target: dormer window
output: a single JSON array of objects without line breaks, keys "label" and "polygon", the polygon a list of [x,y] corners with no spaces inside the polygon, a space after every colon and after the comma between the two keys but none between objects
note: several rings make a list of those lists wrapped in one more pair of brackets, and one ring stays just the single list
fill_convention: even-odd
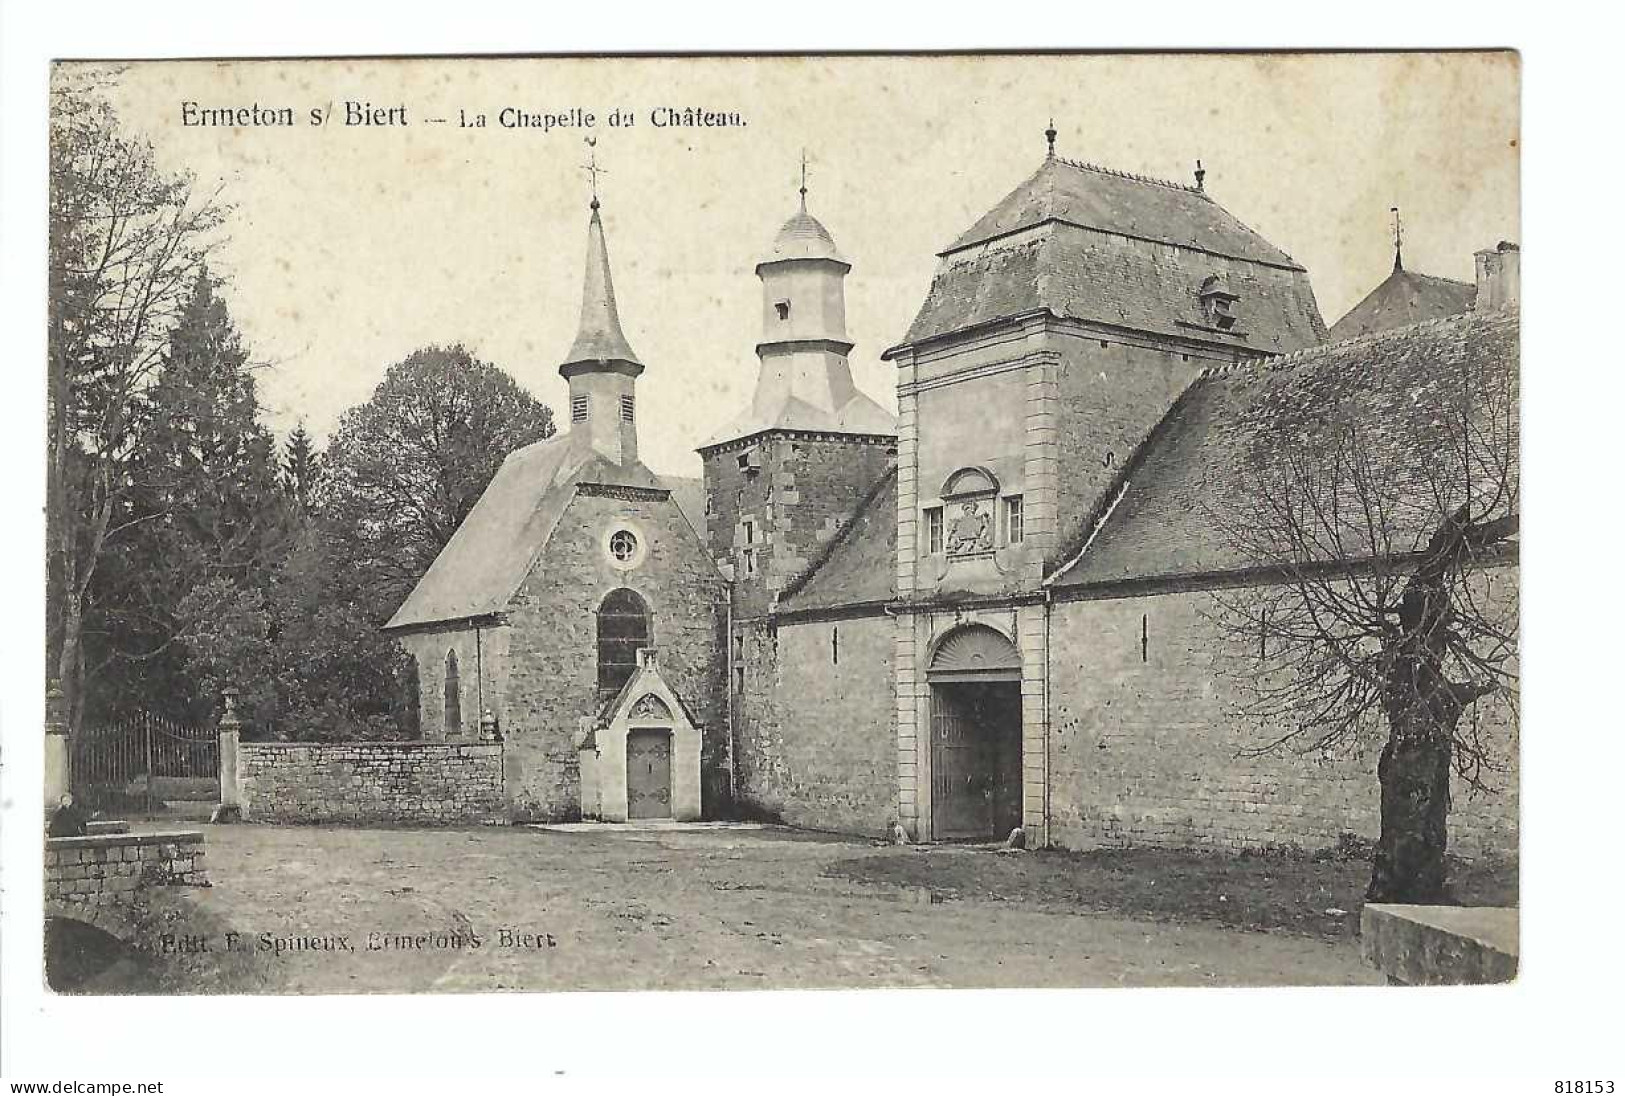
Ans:
[{"label": "dormer window", "polygon": [[1237,294],[1230,292],[1224,280],[1219,275],[1211,275],[1202,282],[1199,294],[1204,321],[1210,327],[1225,331],[1234,327],[1237,317],[1235,306],[1239,298]]},{"label": "dormer window", "polygon": [[787,300],[780,300],[774,305],[779,321],[788,321],[790,314],[790,302]]},{"label": "dormer window", "polygon": [[571,397],[571,423],[582,423],[588,421],[590,396],[586,394],[579,394]]}]

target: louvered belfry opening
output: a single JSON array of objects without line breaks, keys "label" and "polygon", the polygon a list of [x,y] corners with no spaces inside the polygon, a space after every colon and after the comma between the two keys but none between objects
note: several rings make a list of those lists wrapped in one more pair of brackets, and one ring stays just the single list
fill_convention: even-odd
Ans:
[{"label": "louvered belfry opening", "polygon": [[639,649],[651,646],[650,616],[647,604],[642,597],[633,590],[622,588],[613,591],[605,597],[597,612],[597,677],[600,696],[610,696],[619,692],[637,669]]},{"label": "louvered belfry opening", "polygon": [[926,675],[931,688],[931,836],[937,840],[995,840],[1005,838],[1022,820],[1020,654],[1007,638],[985,625],[971,624],[953,631],[937,645]]}]

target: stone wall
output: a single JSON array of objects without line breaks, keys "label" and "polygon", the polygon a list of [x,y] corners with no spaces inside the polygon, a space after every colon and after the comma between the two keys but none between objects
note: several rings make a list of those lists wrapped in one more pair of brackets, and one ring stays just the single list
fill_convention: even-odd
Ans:
[{"label": "stone wall", "polygon": [[349,743],[241,743],[239,755],[239,775],[244,817],[251,821],[286,823],[378,823],[461,824],[497,820],[506,816],[503,794],[503,748],[499,743],[353,742]]},{"label": "stone wall", "polygon": [[[1050,644],[1051,733],[1050,786],[1051,841],[1064,847],[1143,846],[1242,848],[1288,846],[1311,851],[1335,847],[1346,833],[1375,839],[1380,821],[1376,761],[1383,734],[1378,727],[1361,750],[1325,756],[1277,752],[1248,756],[1282,731],[1251,724],[1237,713],[1241,698],[1229,658],[1250,657],[1214,625],[1212,593],[1191,591],[1108,600],[1060,602],[1053,609]],[[1494,775],[1494,794],[1472,793],[1458,779],[1450,818],[1451,851],[1471,855],[1517,848],[1517,745],[1510,711],[1504,702],[1483,702],[1470,714],[1509,771]],[[1485,581],[1516,584],[1516,570],[1507,567]]]},{"label": "stone wall", "polygon": [[896,732],[892,717],[891,664],[894,644],[892,623],[884,616],[780,624],[776,629],[763,625],[744,625],[747,695],[737,700],[735,743],[736,787],[743,813],[776,817],[791,825],[825,831],[882,836],[897,810]]},{"label": "stone wall", "polygon": [[47,838],[44,856],[46,905],[91,923],[97,923],[96,912],[106,906],[129,904],[135,892],[147,887],[174,885],[209,886],[204,861],[204,835],[197,830],[135,834],[99,834],[94,836]]},{"label": "stone wall", "polygon": [[[766,613],[772,596],[808,568],[890,467],[896,445],[892,438],[810,434],[773,434],[747,442],[732,443],[705,452],[705,480],[709,507],[706,519],[707,544],[718,565],[734,565],[733,612],[736,619],[753,619]],[[760,467],[748,472],[739,468],[739,456],[753,449]],[[756,558],[755,575],[746,576],[741,561],[747,546]],[[754,522],[756,542],[746,546],[744,521]]]}]

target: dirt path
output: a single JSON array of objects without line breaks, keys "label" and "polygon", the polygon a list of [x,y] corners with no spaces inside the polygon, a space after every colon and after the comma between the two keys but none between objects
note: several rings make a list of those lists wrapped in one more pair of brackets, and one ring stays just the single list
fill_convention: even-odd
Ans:
[{"label": "dirt path", "polygon": [[286,992],[313,993],[584,989],[641,989],[1375,984],[1381,980],[1360,962],[1355,943],[1043,910],[1015,902],[974,899],[933,903],[921,889],[861,882],[823,874],[831,863],[878,852],[864,842],[765,830],[557,833],[527,829],[373,830],[240,826],[208,828],[208,862],[214,888],[196,893],[203,907],[242,931],[237,947],[289,947],[264,954]]}]

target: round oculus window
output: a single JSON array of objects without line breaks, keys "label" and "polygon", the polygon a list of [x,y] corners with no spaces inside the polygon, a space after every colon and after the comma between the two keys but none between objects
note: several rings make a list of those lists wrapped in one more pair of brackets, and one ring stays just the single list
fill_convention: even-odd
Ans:
[{"label": "round oculus window", "polygon": [[638,542],[636,536],[629,530],[621,529],[613,533],[609,539],[608,546],[611,555],[618,563],[629,564],[635,560],[638,552]]}]

